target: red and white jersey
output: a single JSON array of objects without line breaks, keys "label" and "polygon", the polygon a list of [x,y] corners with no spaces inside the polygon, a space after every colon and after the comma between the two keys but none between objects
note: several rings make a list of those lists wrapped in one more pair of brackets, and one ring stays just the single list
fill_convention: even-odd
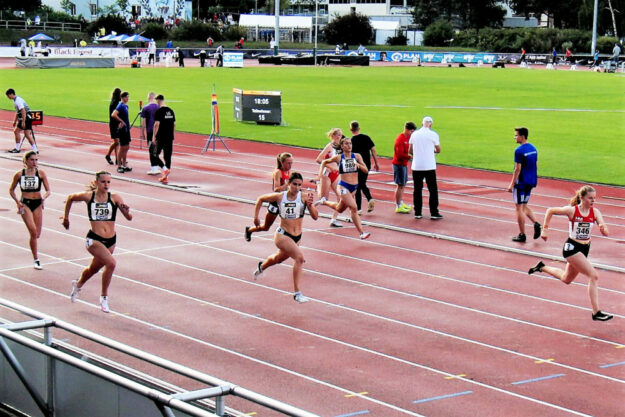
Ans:
[{"label": "red and white jersey", "polygon": [[[337,152],[333,145],[333,142],[330,142],[330,148],[329,152],[326,153],[325,158],[325,159],[329,159],[337,155]],[[322,174],[323,176],[327,176],[330,174],[331,170],[327,168],[325,168]]]},{"label": "red and white jersey", "polygon": [[593,207],[591,207],[587,215],[583,216],[580,212],[579,205],[577,205],[572,219],[569,220],[569,238],[576,240],[590,240],[592,228],[596,220],[594,213]]}]

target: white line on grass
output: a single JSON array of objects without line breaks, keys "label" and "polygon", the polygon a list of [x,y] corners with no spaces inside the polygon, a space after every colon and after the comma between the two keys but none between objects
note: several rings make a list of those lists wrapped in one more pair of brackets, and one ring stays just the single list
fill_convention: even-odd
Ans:
[{"label": "white line on grass", "polygon": [[520,111],[542,111],[565,112],[587,112],[610,113],[625,113],[625,110],[604,109],[578,109],[556,108],[510,108],[502,107],[480,106],[426,106],[426,108],[433,109],[458,109],[481,110],[497,110]]}]

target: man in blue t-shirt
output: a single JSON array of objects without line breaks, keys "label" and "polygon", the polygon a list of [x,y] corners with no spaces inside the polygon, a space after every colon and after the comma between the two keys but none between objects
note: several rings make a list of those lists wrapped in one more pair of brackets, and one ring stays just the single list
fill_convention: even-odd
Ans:
[{"label": "man in blue t-shirt", "polygon": [[127,165],[127,154],[131,140],[130,131],[130,126],[128,110],[129,93],[125,91],[121,93],[121,101],[111,115],[111,118],[120,123],[117,128],[120,145],[118,159],[118,165],[117,172],[122,173],[132,171],[132,168]]},{"label": "man in blue t-shirt", "polygon": [[541,225],[537,221],[531,209],[527,206],[530,196],[532,188],[536,187],[537,183],[537,151],[535,147],[527,141],[529,133],[527,128],[524,127],[514,128],[516,143],[521,144],[516,148],[514,158],[515,166],[512,179],[508,188],[508,192],[512,192],[516,209],[517,220],[520,233],[511,239],[516,242],[526,242],[525,227],[525,217],[529,218],[534,224],[534,231],[533,238],[536,239],[541,236]]}]

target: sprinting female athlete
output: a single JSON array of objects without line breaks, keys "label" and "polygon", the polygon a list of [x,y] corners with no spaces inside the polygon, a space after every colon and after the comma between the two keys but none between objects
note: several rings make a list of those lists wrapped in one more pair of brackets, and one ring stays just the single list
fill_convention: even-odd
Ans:
[{"label": "sprinting female athlete", "polygon": [[115,248],[116,240],[115,225],[117,209],[121,212],[128,221],[132,220],[129,206],[124,203],[122,197],[118,194],[110,192],[111,174],[105,171],[100,171],[95,174],[95,179],[89,185],[87,191],[69,195],[66,201],[64,216],[62,223],[65,228],[69,230],[69,212],[74,201],[82,201],[87,203],[87,211],[91,226],[86,238],[86,249],[93,257],[91,264],[83,270],[80,279],[72,281],[71,301],[75,302],[83,285],[103,267],[100,302],[101,310],[106,313],[110,312],[108,304],[108,290],[116,264],[115,260],[112,255]]},{"label": "sprinting female athlete", "polygon": [[599,226],[599,230],[606,237],[609,232],[600,212],[594,205],[596,198],[596,190],[592,187],[587,185],[580,188],[567,206],[549,208],[546,212],[541,235],[542,239],[547,240],[549,223],[553,215],[564,215],[568,217],[569,223],[569,236],[563,247],[563,256],[567,262],[565,269],[547,266],[541,260],[527,273],[543,272],[557,278],[567,285],[574,281],[578,274],[586,275],[589,279],[588,290],[592,311],[592,320],[608,321],[614,317],[599,310],[598,300],[598,273],[587,258],[589,253],[592,228],[595,223]]},{"label": "sprinting female athlete", "polygon": [[275,233],[274,242],[279,251],[259,263],[253,274],[255,280],[261,275],[264,270],[273,265],[281,263],[289,258],[293,258],[293,282],[294,290],[293,299],[301,304],[310,300],[302,294],[299,284],[305,260],[299,245],[302,235],[302,223],[306,208],[315,221],[318,217],[317,209],[313,205],[313,193],[302,194],[303,177],[300,173],[294,172],[289,177],[287,190],[278,193],[266,194],[258,197],[255,207],[254,218],[257,218],[261,207],[264,202],[277,204],[279,209],[278,213],[281,219],[280,224]]},{"label": "sprinting female athlete", "polygon": [[368,172],[367,168],[359,154],[353,154],[351,139],[345,137],[340,140],[340,145],[343,153],[324,160],[321,164],[320,170],[323,170],[328,164],[335,163],[339,163],[339,168],[340,180],[339,184],[340,188],[340,201],[337,203],[328,201],[323,199],[316,202],[315,205],[323,204],[332,208],[341,214],[348,207],[351,212],[351,218],[362,239],[367,239],[371,234],[363,230],[355,201],[354,194],[358,186],[358,170]]},{"label": "sprinting female athlete", "polygon": [[[13,179],[9,188],[9,193],[17,205],[17,212],[21,215],[30,235],[29,245],[34,259],[34,268],[38,270],[43,269],[38,258],[38,239],[41,235],[42,227],[44,200],[50,196],[50,189],[47,177],[43,170],[38,169],[38,156],[36,151],[30,150],[24,154],[23,159],[24,168],[14,174]],[[15,188],[19,183],[22,198],[18,199],[15,193]],[[42,197],[41,190],[42,184],[46,191]]]},{"label": "sprinting female athlete", "polygon": [[[284,152],[277,156],[277,166],[272,173],[272,188],[275,193],[282,192],[288,189],[288,181],[290,176],[290,172],[293,162],[292,154]],[[254,219],[254,226],[245,228],[245,240],[250,242],[252,233],[256,232],[269,230],[278,215],[278,205],[275,203],[269,203],[266,216],[263,224],[261,225],[260,220],[257,215]]]},{"label": "sprinting female athlete", "polygon": [[[340,196],[337,185],[339,176],[338,165],[335,163],[329,163],[324,169],[320,169],[319,179],[320,179],[317,190],[317,196],[320,201],[324,201],[329,199],[330,189],[334,192],[338,200]],[[343,136],[341,128],[333,128],[326,134],[331,140],[318,155],[316,159],[317,163],[321,164],[323,160],[331,158],[336,155],[340,149],[340,140]],[[338,212],[334,211],[332,217],[330,224],[333,227],[343,227],[341,223],[337,220]]]}]

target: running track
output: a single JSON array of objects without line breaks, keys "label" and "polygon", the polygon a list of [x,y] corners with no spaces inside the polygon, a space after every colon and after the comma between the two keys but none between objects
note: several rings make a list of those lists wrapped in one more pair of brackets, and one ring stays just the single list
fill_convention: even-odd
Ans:
[{"label": "running track", "polygon": [[[591,260],[600,267],[601,308],[616,315],[610,323],[592,322],[584,277],[568,287],[549,277],[526,275],[538,256],[559,259],[567,223],[554,217],[549,241],[510,242],[517,229],[510,195],[505,191],[510,175],[439,166],[440,208],[446,219],[437,222],[394,213],[390,160],[383,160],[382,172],[369,177],[377,204],[374,213],[362,215],[366,230],[373,232],[370,240],[360,242],[354,228],[330,229],[327,216],[315,222],[306,216],[302,246],[306,259],[302,289],[314,301],[300,306],[291,299],[291,264],[272,267],[256,282],[250,276],[258,261],[274,251],[271,232],[254,235],[251,243],[244,242],[242,230],[251,222],[252,200],[268,190],[276,154],[288,147],[228,139],[232,155],[220,149],[200,156],[204,136],[178,134],[169,186],[161,186],[147,171],[146,151],[133,147],[129,156],[134,172],[114,176],[113,189],[121,193],[134,212],[133,222],[118,219],[117,269],[111,288],[111,314],[105,316],[97,307],[99,276],[84,287],[79,304],[69,303],[70,282],[90,260],[83,243],[88,226],[84,206],[73,207],[69,232],[59,224],[66,195],[83,189],[96,170],[109,168],[102,156],[108,140],[106,124],[48,117],[36,135],[41,148],[40,163],[50,178],[53,194],[46,202],[44,229],[39,248],[44,271],[33,270],[25,228],[7,192],[0,194],[0,296],[144,350],[324,416],[625,416],[625,256],[625,189],[598,185],[598,203],[611,230],[611,237],[594,236]],[[542,179],[530,203],[540,217],[548,206],[564,205],[579,183]],[[190,390],[198,386],[114,353],[103,354]],[[316,170],[315,151],[289,147],[295,157],[294,169],[311,178]],[[0,182],[6,191],[12,173],[22,166],[14,155],[1,154]],[[259,417],[276,414],[229,397],[227,405]],[[8,112],[0,112],[0,137],[7,147],[12,143]],[[90,348],[89,344],[68,334],[66,342]]]}]

